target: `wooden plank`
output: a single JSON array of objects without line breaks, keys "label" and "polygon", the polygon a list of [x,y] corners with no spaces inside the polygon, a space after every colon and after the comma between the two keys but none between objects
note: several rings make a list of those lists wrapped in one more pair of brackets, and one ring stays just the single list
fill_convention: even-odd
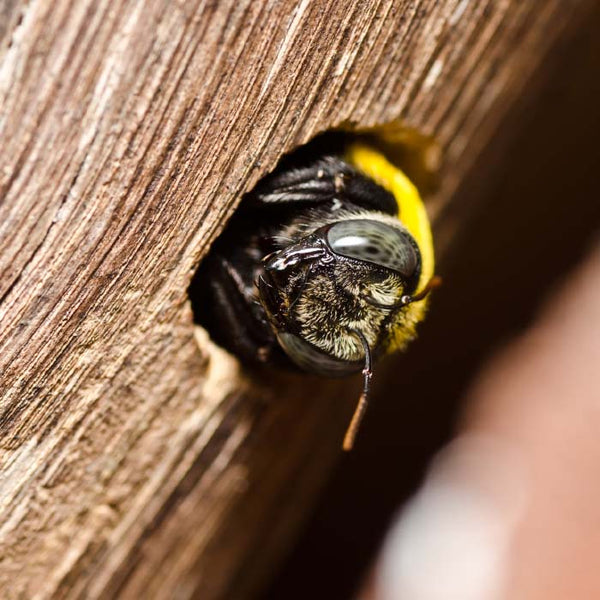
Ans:
[{"label": "wooden plank", "polygon": [[356,394],[356,382],[323,382],[312,377],[278,374],[250,378],[201,334],[197,342],[185,293],[194,270],[242,196],[288,150],[331,127],[371,127],[396,119],[437,139],[444,152],[440,192],[428,203],[443,247],[451,242],[462,207],[451,206],[452,193],[520,95],[533,89],[532,76],[544,75],[545,57],[590,12],[593,1],[367,1],[354,3],[238,1],[217,2],[14,0],[2,5],[0,83],[0,466],[0,589],[2,597],[239,597],[255,587],[272,566],[339,453],[339,442]]}]

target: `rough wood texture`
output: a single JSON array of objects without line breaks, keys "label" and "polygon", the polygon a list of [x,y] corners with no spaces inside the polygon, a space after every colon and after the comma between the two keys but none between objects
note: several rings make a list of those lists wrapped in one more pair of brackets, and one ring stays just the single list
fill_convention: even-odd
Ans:
[{"label": "rough wood texture", "polygon": [[[339,452],[340,439],[355,396],[355,383],[331,383],[283,375],[263,386],[240,375],[236,364],[201,336],[197,345],[185,292],[194,269],[240,198],[288,149],[335,125],[370,127],[396,118],[437,138],[445,153],[440,192],[430,205],[434,217],[449,206],[452,191],[543,64],[545,56],[591,9],[594,0],[455,1],[363,1],[353,3],[229,0],[219,2],[7,0],[0,9],[0,324],[0,508],[0,595],[6,598],[191,597],[244,597],[268,572]],[[446,244],[456,223],[448,217],[437,224]]]}]

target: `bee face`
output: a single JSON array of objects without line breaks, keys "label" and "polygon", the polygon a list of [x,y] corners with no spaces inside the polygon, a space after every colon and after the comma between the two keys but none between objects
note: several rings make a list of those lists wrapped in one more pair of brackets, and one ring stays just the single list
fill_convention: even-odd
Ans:
[{"label": "bee face", "polygon": [[344,159],[334,154],[293,160],[263,180],[245,199],[223,235],[218,239],[193,281],[189,291],[196,320],[207,329],[214,341],[249,363],[298,367],[306,371],[328,376],[338,376],[363,371],[363,393],[343,445],[349,450],[366,405],[374,357],[402,348],[415,336],[415,328],[425,314],[428,293],[433,283],[433,249],[428,219],[416,189],[405,176],[374,149],[357,144],[343,150]]},{"label": "bee face", "polygon": [[259,299],[281,346],[292,361],[303,369],[330,376],[344,375],[361,369],[365,361],[365,350],[357,332],[362,334],[375,355],[389,345],[390,335],[397,323],[396,314],[404,308],[403,299],[415,289],[420,273],[420,254],[416,242],[397,219],[378,215],[370,219],[359,216],[331,222],[290,245],[266,257],[262,262],[262,270],[257,281]]}]

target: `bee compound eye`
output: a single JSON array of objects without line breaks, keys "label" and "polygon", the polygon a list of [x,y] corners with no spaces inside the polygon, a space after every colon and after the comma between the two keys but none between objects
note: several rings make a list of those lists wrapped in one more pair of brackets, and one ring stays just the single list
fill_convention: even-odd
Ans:
[{"label": "bee compound eye", "polygon": [[401,274],[404,278],[409,279],[414,275],[419,265],[419,257],[413,241],[409,234],[403,230],[378,221],[365,219],[351,219],[336,223],[327,231],[327,241],[332,250],[339,255],[358,260],[371,263],[394,270]]},{"label": "bee compound eye", "polygon": [[361,370],[365,361],[347,361],[339,359],[322,352],[298,336],[288,332],[277,332],[277,338],[282,348],[288,356],[297,366],[306,371],[329,377],[341,377]]}]

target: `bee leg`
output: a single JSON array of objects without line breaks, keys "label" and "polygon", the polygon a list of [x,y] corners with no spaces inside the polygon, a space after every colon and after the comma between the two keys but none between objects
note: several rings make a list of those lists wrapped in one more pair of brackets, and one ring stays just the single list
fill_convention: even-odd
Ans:
[{"label": "bee leg", "polygon": [[395,198],[390,192],[363,175],[337,156],[328,156],[308,164],[295,167],[283,172],[270,175],[247,196],[246,204],[258,208],[275,205],[282,206],[308,206],[339,202],[350,203],[362,208],[379,211],[392,215],[397,214],[397,206]]},{"label": "bee leg", "polygon": [[331,169],[325,170],[320,162],[316,164],[302,167],[271,175],[248,196],[248,202],[252,202],[257,206],[275,205],[318,204],[329,201],[334,197],[336,192],[334,178],[335,172]]},{"label": "bee leg", "polygon": [[264,310],[255,297],[253,283],[247,282],[229,261],[220,255],[210,261],[207,276],[203,278],[208,289],[198,290],[199,301],[194,308],[197,309],[196,320],[207,329],[213,341],[250,363],[260,363],[268,361],[271,351],[276,344],[276,339],[264,315]]}]

